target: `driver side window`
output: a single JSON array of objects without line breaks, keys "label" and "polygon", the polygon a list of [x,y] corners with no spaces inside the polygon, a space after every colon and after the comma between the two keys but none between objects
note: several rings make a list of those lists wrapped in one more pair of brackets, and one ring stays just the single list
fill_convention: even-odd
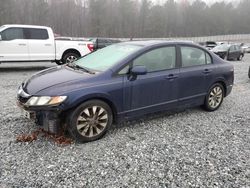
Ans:
[{"label": "driver side window", "polygon": [[143,65],[147,68],[147,72],[150,72],[161,71],[175,68],[176,56],[176,52],[175,47],[163,47],[156,49],[145,53],[137,58],[133,61],[133,66],[142,65]]},{"label": "driver side window", "polygon": [[2,41],[3,40],[9,40],[20,39],[24,39],[24,35],[23,30],[22,28],[10,28],[8,29],[7,29],[1,32]]}]

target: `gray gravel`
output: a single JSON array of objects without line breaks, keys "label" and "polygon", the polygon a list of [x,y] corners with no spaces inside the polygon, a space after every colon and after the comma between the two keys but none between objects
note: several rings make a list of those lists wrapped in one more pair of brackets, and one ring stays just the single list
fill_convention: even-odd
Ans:
[{"label": "gray gravel", "polygon": [[36,63],[14,64],[0,64],[0,123],[0,187],[182,187],[222,187],[245,188],[250,187],[250,94],[250,84],[247,73],[250,62],[250,54],[247,54],[243,62],[231,62],[235,67],[235,84],[232,94],[225,99],[223,104],[218,111],[210,113],[206,112],[199,108],[188,109],[181,112],[153,115],[143,119],[125,123],[109,131],[103,139],[91,143],[81,144],[73,144],[64,148],[45,138],[41,138],[31,143],[16,143],[14,139],[17,135],[35,130],[33,123],[22,117],[18,108],[15,104],[16,87],[27,77],[39,70],[54,65],[50,63],[41,63],[37,68]]}]

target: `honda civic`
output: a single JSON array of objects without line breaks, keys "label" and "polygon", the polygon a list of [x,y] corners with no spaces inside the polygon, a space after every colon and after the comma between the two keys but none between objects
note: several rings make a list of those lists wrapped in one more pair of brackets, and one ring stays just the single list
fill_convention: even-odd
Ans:
[{"label": "honda civic", "polygon": [[71,136],[75,139],[81,142],[86,142],[96,140],[102,137],[114,122],[118,122],[157,112],[179,108],[184,108],[197,106],[201,106],[208,111],[215,111],[220,107],[223,101],[224,97],[228,96],[232,89],[234,80],[234,70],[233,66],[206,49],[193,43],[185,42],[155,41],[130,41],[116,44],[109,46],[87,55],[72,63],[54,67],[38,72],[23,82],[20,86],[17,93],[17,103],[28,117],[34,119],[38,125],[51,132],[56,132],[61,129],[67,129]]}]

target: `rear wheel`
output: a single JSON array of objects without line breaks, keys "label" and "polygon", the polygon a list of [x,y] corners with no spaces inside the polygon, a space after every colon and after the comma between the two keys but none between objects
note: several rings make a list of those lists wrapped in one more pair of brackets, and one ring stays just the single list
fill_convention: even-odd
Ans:
[{"label": "rear wheel", "polygon": [[64,64],[71,63],[75,61],[80,57],[79,54],[72,52],[68,53],[67,53],[63,55],[61,63]]},{"label": "rear wheel", "polygon": [[211,88],[210,88],[205,100],[204,106],[207,111],[214,111],[218,109],[221,105],[223,101],[224,97],[224,87],[219,83],[214,84]]},{"label": "rear wheel", "polygon": [[113,117],[111,108],[105,102],[98,100],[91,100],[86,102],[85,102],[79,106],[72,112],[68,118],[68,128],[69,132],[74,139],[81,142],[87,142],[96,140],[102,137],[106,132],[110,126],[111,126]]}]

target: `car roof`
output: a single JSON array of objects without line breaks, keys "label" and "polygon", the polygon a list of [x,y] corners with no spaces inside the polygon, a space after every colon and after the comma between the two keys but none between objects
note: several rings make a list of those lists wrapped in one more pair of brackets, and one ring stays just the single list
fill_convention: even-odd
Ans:
[{"label": "car roof", "polygon": [[158,40],[143,40],[141,41],[131,41],[123,42],[123,44],[125,43],[134,45],[147,46],[155,45],[166,44],[190,44],[194,45],[194,43],[190,41],[174,41]]},{"label": "car roof", "polygon": [[35,25],[29,25],[15,24],[7,24],[2,26],[7,27],[13,27],[28,28],[42,28],[47,29],[50,27]]}]

